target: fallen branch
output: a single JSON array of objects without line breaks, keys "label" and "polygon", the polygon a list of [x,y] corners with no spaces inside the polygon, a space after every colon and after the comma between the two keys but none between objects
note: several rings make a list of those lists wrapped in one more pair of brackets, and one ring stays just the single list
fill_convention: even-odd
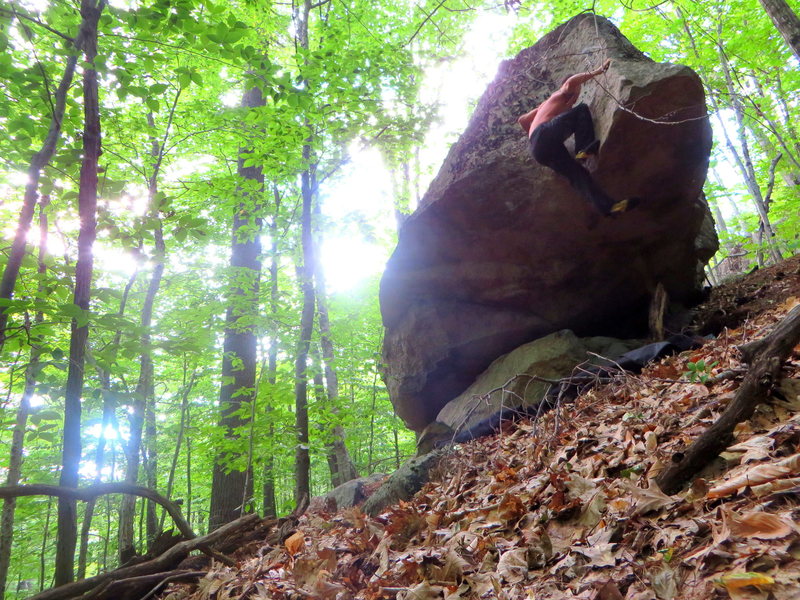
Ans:
[{"label": "fallen branch", "polygon": [[207,571],[176,570],[156,573],[108,582],[89,593],[81,597],[81,600],[100,600],[104,598],[121,598],[132,589],[146,586],[152,588],[139,600],[146,600],[154,595],[165,585],[174,581],[196,580],[205,576]]},{"label": "fallen branch", "polygon": [[718,456],[732,441],[734,427],[751,416],[759,404],[767,399],[773,386],[780,380],[780,372],[783,364],[800,340],[800,305],[798,305],[776,326],[770,334],[741,348],[744,359],[752,365],[733,399],[721,416],[688,448],[683,456],[664,470],[655,481],[666,494],[675,494],[682,485]]},{"label": "fallen branch", "polygon": [[211,546],[240,530],[245,530],[255,525],[261,518],[255,514],[249,514],[223,526],[203,537],[198,537],[178,543],[163,554],[151,560],[134,565],[122,567],[118,569],[76,582],[50,589],[33,596],[28,600],[67,600],[80,597],[100,586],[105,586],[95,597],[104,597],[105,593],[110,589],[115,581],[141,577],[167,571],[165,577],[171,575],[171,570],[193,551],[198,549],[202,546]]},{"label": "fallen branch", "polygon": [[188,539],[196,538],[196,535],[182,516],[178,506],[157,492],[149,488],[129,484],[122,482],[112,482],[89,486],[82,488],[70,488],[52,485],[38,484],[0,487],[0,499],[42,495],[79,500],[87,502],[95,499],[100,496],[119,493],[138,496],[149,499],[163,507],[174,521],[181,534]]}]

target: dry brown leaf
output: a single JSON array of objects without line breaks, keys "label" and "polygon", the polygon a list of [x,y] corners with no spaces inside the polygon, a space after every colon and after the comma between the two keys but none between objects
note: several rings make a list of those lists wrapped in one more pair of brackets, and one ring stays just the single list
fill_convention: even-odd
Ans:
[{"label": "dry brown leaf", "polygon": [[285,540],[284,545],[286,549],[290,556],[294,556],[302,550],[305,544],[304,535],[301,531],[297,531]]},{"label": "dry brown leaf", "polygon": [[768,435],[758,435],[750,438],[741,442],[728,447],[725,452],[744,453],[740,457],[741,464],[745,464],[756,461],[761,461],[769,457],[774,445],[774,439]]},{"label": "dry brown leaf", "polygon": [[757,498],[760,498],[769,494],[791,489],[791,488],[800,486],[800,477],[796,477],[792,478],[780,479],[763,484],[751,487],[752,491]]},{"label": "dry brown leaf", "polygon": [[654,481],[650,481],[647,489],[638,488],[631,480],[622,480],[622,484],[626,489],[635,499],[633,515],[640,515],[669,506],[677,502],[677,499],[663,493]]},{"label": "dry brown leaf", "polygon": [[647,431],[645,434],[645,445],[647,452],[651,454],[654,453],[658,446],[658,437],[654,431]]},{"label": "dry brown leaf", "polygon": [[496,572],[506,581],[510,583],[518,583],[524,580],[528,574],[527,549],[523,548],[517,548],[506,552],[501,555],[497,565]]},{"label": "dry brown leaf", "polygon": [[431,586],[427,581],[423,581],[418,584],[406,590],[400,592],[396,595],[398,600],[441,600],[443,596],[443,586]]},{"label": "dry brown leaf", "polygon": [[791,296],[778,305],[777,309],[783,312],[788,312],[794,308],[800,302],[800,298],[795,296]]},{"label": "dry brown leaf", "polygon": [[722,497],[733,494],[743,487],[758,485],[798,472],[800,469],[800,453],[777,462],[769,464],[763,464],[757,465],[748,469],[743,473],[711,489],[708,494],[709,498],[713,499]]},{"label": "dry brown leaf", "polygon": [[661,569],[656,572],[651,574],[651,584],[654,592],[659,600],[672,600],[678,597],[678,578],[674,570],[665,565]]},{"label": "dry brown leaf", "polygon": [[597,600],[625,600],[616,583],[609,581],[603,585],[598,589]]},{"label": "dry brown leaf", "polygon": [[731,534],[738,537],[753,538],[764,540],[783,538],[795,531],[794,524],[789,520],[773,514],[753,511],[741,515],[730,509],[723,509],[728,520]]},{"label": "dry brown leaf", "polygon": [[586,557],[593,568],[608,567],[614,566],[616,559],[613,550],[615,544],[607,543],[598,543],[589,547],[579,546],[573,546],[571,550]]}]

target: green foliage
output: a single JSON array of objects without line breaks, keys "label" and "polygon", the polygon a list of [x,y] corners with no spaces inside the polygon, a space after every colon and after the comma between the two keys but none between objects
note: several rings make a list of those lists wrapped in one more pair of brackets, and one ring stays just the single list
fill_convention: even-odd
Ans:
[{"label": "green foliage", "polygon": [[690,382],[699,382],[704,384],[710,381],[712,369],[718,364],[718,361],[707,363],[701,359],[697,361],[689,361],[687,364],[687,370],[684,374]]}]

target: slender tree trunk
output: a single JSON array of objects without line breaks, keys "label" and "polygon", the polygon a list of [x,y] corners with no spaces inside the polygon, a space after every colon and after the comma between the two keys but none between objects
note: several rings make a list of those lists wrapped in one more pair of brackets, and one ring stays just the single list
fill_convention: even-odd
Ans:
[{"label": "slender tree trunk", "polygon": [[784,39],[796,57],[800,62],[800,19],[785,0],[759,0],[762,6],[772,21],[778,31]]},{"label": "slender tree trunk", "polygon": [[[115,413],[116,407],[115,394],[112,390],[110,372],[105,369],[99,369],[100,384],[103,396],[103,413],[102,428],[95,454],[95,469],[96,473],[94,483],[98,484],[102,482],[102,472],[105,462],[106,431],[109,425],[115,422]],[[85,578],[88,549],[88,540],[97,499],[95,498],[86,503],[80,537],[77,580]],[[118,312],[119,318],[124,315],[130,292],[138,276],[138,267],[130,277],[124,289]],[[119,346],[122,336],[122,331],[118,329],[111,343],[113,347]]]},{"label": "slender tree trunk", "polygon": [[[335,418],[338,417],[339,386],[337,373],[335,367],[335,353],[330,330],[330,321],[327,307],[325,277],[320,260],[315,261],[316,299],[317,311],[320,333],[320,342],[324,366],[328,408]],[[348,452],[345,442],[345,435],[343,427],[336,423],[331,434],[332,441],[328,450],[330,456],[329,463],[331,471],[331,481],[334,488],[359,476]],[[321,248],[321,238],[319,234],[315,248]]]},{"label": "slender tree trunk", "polygon": [[[76,265],[74,303],[84,311],[89,310],[93,262],[93,248],[96,231],[97,173],[101,147],[101,136],[98,93],[97,73],[92,66],[97,54],[97,25],[105,1],[82,0],[81,9],[86,65],[83,76],[84,106],[83,158],[80,173],[80,183],[78,196],[80,223],[78,242],[78,260]],[[83,387],[85,350],[88,337],[88,324],[80,324],[73,318],[71,335],[69,367],[65,391],[65,411],[62,462],[60,485],[64,487],[78,487],[81,452],[81,399]],[[58,532],[55,567],[55,585],[59,586],[72,581],[74,576],[74,556],[77,538],[76,500],[58,499]]]},{"label": "slender tree trunk", "polygon": [[[37,342],[31,346],[29,362],[26,368],[24,389],[16,415],[11,444],[6,485],[14,486],[20,483],[23,458],[24,437],[28,418],[30,412],[30,402],[35,390],[36,380],[40,363],[41,347]],[[4,597],[13,541],[13,532],[16,502],[15,497],[4,500],[0,521],[0,600]],[[38,272],[41,276],[46,272],[45,257],[48,231],[47,218],[45,211],[48,203],[44,196],[40,204],[39,227],[40,236],[38,258]],[[37,312],[34,318],[36,323],[41,323],[43,319],[42,312]],[[39,283],[39,292],[43,292],[43,285]]]},{"label": "slender tree trunk", "polygon": [[[251,154],[242,147],[237,171],[247,187],[241,190],[242,198],[234,214],[231,250],[231,267],[236,283],[231,292],[227,311],[220,395],[220,426],[224,429],[229,448],[239,444],[240,436],[239,429],[248,424],[251,418],[240,415],[240,409],[255,402],[255,391],[257,360],[257,333],[255,322],[259,309],[258,301],[261,265],[260,259],[261,249],[260,237],[262,220],[259,214],[261,210],[264,178],[261,167],[244,166],[245,157]],[[231,468],[228,462],[243,453],[226,451],[217,454],[213,472],[209,532],[238,518],[247,510],[253,496],[252,469]],[[265,100],[259,87],[253,87],[244,94],[242,106],[248,108],[264,106]]]},{"label": "slender tree trunk", "polygon": [[42,537],[42,541],[39,554],[39,591],[42,592],[45,586],[46,568],[46,559],[48,555],[47,549],[49,541],[53,499],[52,497],[48,497],[47,507],[45,521],[44,531]]},{"label": "slender tree trunk", "polygon": [[[148,193],[149,215],[158,222],[155,230],[154,265],[141,311],[141,321],[142,333],[140,339],[141,347],[139,375],[129,416],[130,429],[126,452],[127,464],[125,481],[132,485],[137,484],[139,475],[139,465],[146,418],[148,431],[145,437],[155,438],[155,420],[153,416],[148,419],[148,413],[154,409],[154,367],[152,357],[151,327],[154,305],[164,271],[165,246],[163,232],[156,205],[157,185],[162,152],[156,142],[151,139],[151,154],[157,162],[148,182]],[[119,531],[119,554],[120,564],[124,564],[136,554],[133,531],[134,514],[137,498],[127,495],[122,498]],[[155,460],[151,455],[149,444],[145,444],[145,472],[151,476],[148,485],[153,484]],[[148,543],[155,534],[155,510],[152,503],[145,502],[149,516],[148,523]],[[154,127],[152,115],[148,115],[149,126]]]},{"label": "slender tree trunk", "polygon": [[[315,299],[313,282],[314,270],[313,224],[312,220],[314,198],[316,194],[316,178],[315,173],[316,163],[312,162],[312,145],[314,132],[307,118],[304,123],[307,136],[302,151],[304,169],[301,175],[302,214],[301,219],[301,239],[303,258],[302,267],[299,271],[303,301],[300,325],[300,332],[295,363],[295,413],[297,441],[295,455],[295,481],[294,500],[297,505],[311,498],[310,481],[310,450],[307,387],[307,365],[310,342],[313,332]],[[309,50],[309,20],[312,7],[311,0],[303,0],[302,4],[296,4],[295,22],[297,30],[296,45],[303,53]]]},{"label": "slender tree trunk", "polygon": [[399,469],[401,464],[400,459],[399,440],[398,431],[396,427],[392,430],[393,432],[394,450],[395,457],[394,455],[395,461],[395,470]]},{"label": "slender tree trunk", "polygon": [[[278,219],[281,203],[281,197],[277,186],[273,186],[274,214],[269,225],[269,231],[271,243],[270,254],[270,312],[274,319],[277,315],[279,308],[279,278],[278,251]],[[271,452],[264,460],[262,493],[263,499],[263,517],[277,517],[276,492],[274,469],[274,457]],[[277,337],[277,332],[273,330],[271,335],[267,359],[268,381],[273,391],[277,381],[277,362],[279,347]],[[270,421],[268,433],[270,439],[274,440],[274,426]],[[265,408],[267,412],[272,412],[272,407],[269,403]]]},{"label": "slender tree trunk", "polygon": [[[183,440],[185,436],[187,415],[188,411],[188,400],[197,378],[197,371],[195,368],[187,383],[185,375],[188,366],[184,363],[184,374],[183,391],[181,395],[181,407],[179,428],[167,481],[166,494],[166,498],[171,500],[175,476]],[[158,527],[158,531],[163,531],[163,528],[166,514],[166,510],[162,508],[161,514]]]},{"label": "slender tree trunk", "polygon": [[[12,298],[25,251],[27,235],[31,224],[38,196],[38,186],[42,171],[55,153],[60,139],[68,91],[72,83],[78,58],[83,49],[87,35],[96,36],[97,21],[92,14],[86,13],[82,9],[82,20],[78,34],[74,40],[71,54],[67,60],[61,80],[55,94],[48,133],[39,151],[34,154],[28,168],[28,175],[23,202],[14,238],[8,258],[0,283],[0,298],[7,299]],[[0,311],[0,351],[5,340],[8,315],[4,311]],[[102,1],[98,6],[98,12],[102,10]]]},{"label": "slender tree trunk", "polygon": [[300,325],[300,332],[295,363],[295,408],[296,430],[295,473],[295,504],[311,497],[310,482],[310,468],[309,425],[307,389],[307,364],[313,330],[315,297],[313,283],[314,259],[315,261],[312,234],[312,207],[315,193],[310,163],[311,148],[308,142],[303,149],[303,157],[308,167],[301,175],[302,199],[301,236],[302,240],[303,266],[299,269],[303,301]]},{"label": "slender tree trunk", "polygon": [[371,400],[369,436],[368,451],[368,472],[373,473],[373,458],[375,430],[375,417],[376,413],[377,391],[378,372],[376,368],[374,375],[372,390],[372,396]]},{"label": "slender tree trunk", "polygon": [[[768,215],[768,207],[765,203],[755,172],[749,149],[744,120],[744,112],[739,94],[733,82],[727,57],[720,42],[717,49],[737,124],[740,146],[742,153],[741,159],[736,155],[748,188],[753,198],[754,203],[761,220],[761,225],[766,236],[767,246],[774,261],[780,261],[782,257],[775,241],[775,233]],[[721,40],[721,29],[717,29],[718,40]]]},{"label": "slender tree trunk", "polygon": [[[199,524],[196,526],[192,525],[192,499],[193,495],[192,480],[192,451],[191,436],[187,434],[186,441],[186,502],[187,506],[186,510],[187,520],[192,528],[199,529]],[[186,428],[187,432],[191,431],[191,406],[187,404],[186,417]]]},{"label": "slender tree trunk", "polygon": [[[156,402],[154,391],[152,386],[150,392],[151,397],[146,407],[145,430],[143,463],[146,486],[153,490],[158,490],[157,477],[158,456],[157,447]],[[144,502],[145,508],[145,527],[148,549],[159,534],[158,527],[158,518],[156,512],[156,503],[149,498]]]}]

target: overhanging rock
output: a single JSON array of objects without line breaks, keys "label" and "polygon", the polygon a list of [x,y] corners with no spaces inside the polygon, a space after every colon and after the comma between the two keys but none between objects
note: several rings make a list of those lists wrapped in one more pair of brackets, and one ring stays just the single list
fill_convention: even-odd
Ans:
[{"label": "overhanging rock", "polygon": [[[664,285],[672,301],[690,303],[699,289],[701,268],[716,249],[716,235],[701,193],[712,141],[701,82],[691,68],[648,60],[605,18],[582,14],[557,28],[535,45],[502,64],[498,74],[481,99],[465,132],[452,148],[416,212],[405,222],[381,283],[381,310],[386,331],[383,353],[390,396],[398,414],[416,432],[424,428],[447,402],[466,389],[494,359],[533,339],[568,327],[579,335],[633,336],[645,333],[649,300],[658,282]],[[642,205],[634,211],[612,218],[600,217],[561,177],[530,159],[525,136],[515,118],[543,101],[569,75],[595,68],[611,57],[610,71],[585,85],[580,100],[590,105],[601,146],[599,157],[587,166],[612,198],[641,197]]]}]

